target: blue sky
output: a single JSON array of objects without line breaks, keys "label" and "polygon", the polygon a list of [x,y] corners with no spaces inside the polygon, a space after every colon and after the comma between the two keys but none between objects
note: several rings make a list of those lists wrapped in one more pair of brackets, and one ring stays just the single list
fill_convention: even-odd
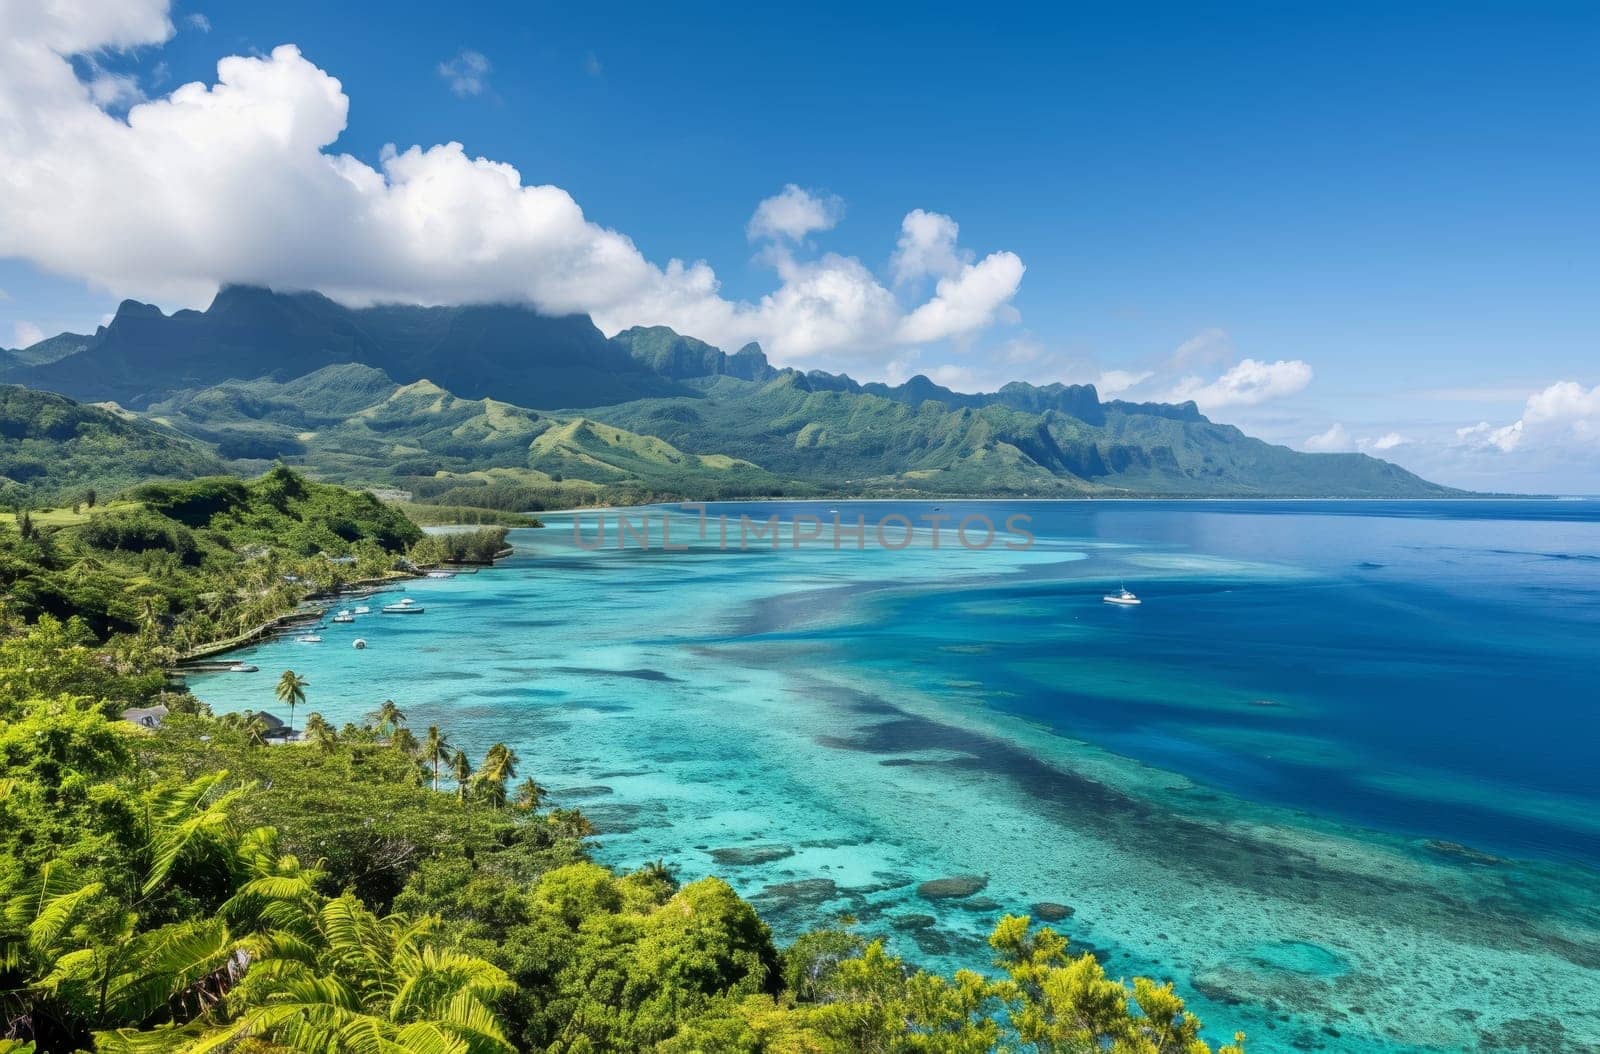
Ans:
[{"label": "blue sky", "polygon": [[[1069,5],[1029,8],[692,5],[387,4],[378,16],[332,4],[175,6],[170,40],[75,59],[81,78],[125,73],[144,98],[159,98],[184,81],[216,82],[218,59],[293,44],[349,97],[349,121],[330,150],[378,167],[383,146],[461,142],[467,154],[513,164],[524,182],[564,188],[591,223],[626,235],[650,263],[707,261],[727,301],[756,302],[779,284],[772,245],[800,264],[836,253],[875,273],[908,313],[934,293],[890,280],[902,219],[915,208],[953,218],[968,263],[1009,252],[1027,268],[1014,292],[974,326],[947,327],[890,355],[844,346],[794,361],[866,376],[928,372],[959,387],[986,387],[1012,376],[1039,381],[1149,376],[1126,397],[1200,396],[1213,417],[1301,448],[1366,448],[1444,481],[1479,487],[1600,491],[1600,203],[1600,7],[1591,4]],[[93,326],[133,284],[0,244],[0,345],[26,333]],[[746,232],[756,204],[792,184],[833,207],[834,225],[768,244]],[[1241,364],[1302,365],[1252,385]],[[170,308],[196,293],[155,298]]]}]

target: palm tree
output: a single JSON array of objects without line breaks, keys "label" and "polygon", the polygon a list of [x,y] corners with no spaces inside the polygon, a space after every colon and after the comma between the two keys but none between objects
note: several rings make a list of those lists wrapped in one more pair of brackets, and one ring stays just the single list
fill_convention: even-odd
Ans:
[{"label": "palm tree", "polygon": [[469,760],[463,751],[456,750],[451,761],[452,775],[457,783],[457,799],[463,803],[466,799],[469,783],[473,775],[473,770]]},{"label": "palm tree", "polygon": [[477,776],[481,796],[495,808],[503,808],[507,802],[506,782],[516,776],[517,755],[503,743],[496,743],[487,752],[483,766]]},{"label": "palm tree", "polygon": [[441,732],[437,724],[429,727],[423,743],[422,753],[423,761],[432,767],[432,789],[437,792],[439,785],[440,764],[450,759],[450,746],[447,736]]},{"label": "palm tree", "polygon": [[324,751],[330,750],[337,743],[337,735],[334,729],[323,717],[319,712],[311,712],[308,717],[304,730],[305,737]]},{"label": "palm tree", "polygon": [[532,812],[537,810],[548,792],[533,777],[527,777],[517,786],[515,794],[515,801],[519,808]]},{"label": "palm tree", "polygon": [[373,715],[376,727],[380,735],[392,731],[402,725],[405,720],[405,715],[398,708],[392,699],[386,699],[380,708]]},{"label": "palm tree", "polygon": [[391,736],[389,743],[390,748],[400,753],[410,756],[414,756],[420,753],[421,747],[413,733],[403,726],[396,729]]},{"label": "palm tree", "polygon": [[289,718],[287,735],[292,737],[293,729],[294,710],[297,704],[304,703],[306,699],[305,687],[309,687],[309,682],[296,674],[291,670],[285,670],[276,687],[276,698],[289,706]]},{"label": "palm tree", "polygon": [[506,780],[514,778],[516,774],[516,766],[519,760],[515,752],[501,741],[493,745],[487,752],[481,774],[484,778]]}]

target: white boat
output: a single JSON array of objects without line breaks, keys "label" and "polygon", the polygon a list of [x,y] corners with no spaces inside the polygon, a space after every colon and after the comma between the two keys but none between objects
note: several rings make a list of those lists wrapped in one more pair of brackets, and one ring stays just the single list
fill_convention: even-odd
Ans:
[{"label": "white boat", "polygon": [[259,667],[253,664],[238,662],[232,665],[228,668],[228,672],[243,673],[259,672]]},{"label": "white boat", "polygon": [[320,635],[314,634],[306,634],[295,637],[296,643],[301,643],[312,644],[321,643],[323,639]]},{"label": "white boat", "polygon": [[349,611],[341,611],[332,616],[331,622],[345,624],[355,622],[355,615]]},{"label": "white boat", "polygon": [[426,573],[426,577],[430,579],[450,579],[455,577],[455,572],[439,570],[433,570]]},{"label": "white boat", "polygon": [[407,600],[399,603],[384,606],[379,610],[385,614],[422,614],[425,609],[412,601]]},{"label": "white boat", "polygon": [[362,615],[371,613],[371,608],[366,605],[361,605],[354,608],[353,613],[356,615]]},{"label": "white boat", "polygon": [[1133,606],[1141,604],[1140,599],[1123,585],[1116,594],[1109,594],[1102,597],[1104,602],[1124,606]]},{"label": "white boat", "polygon": [[367,642],[361,638],[356,638],[353,642],[353,648],[359,650],[367,648]]}]

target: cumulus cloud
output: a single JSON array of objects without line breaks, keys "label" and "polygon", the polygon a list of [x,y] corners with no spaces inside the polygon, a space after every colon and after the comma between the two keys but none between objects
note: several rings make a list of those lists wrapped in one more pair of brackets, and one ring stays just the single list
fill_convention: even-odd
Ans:
[{"label": "cumulus cloud", "polygon": [[1408,438],[1396,432],[1390,432],[1378,437],[1361,440],[1359,445],[1364,449],[1368,449],[1383,452],[1411,442]]},{"label": "cumulus cloud", "polygon": [[962,266],[957,273],[941,279],[935,286],[935,297],[916,309],[902,321],[897,332],[898,341],[904,343],[929,343],[967,334],[988,326],[1007,310],[1011,299],[1019,288],[1025,267],[1019,257],[1009,252],[997,252],[976,263]]},{"label": "cumulus cloud", "polygon": [[1172,401],[1193,400],[1202,411],[1233,406],[1253,406],[1269,400],[1297,393],[1309,385],[1314,375],[1311,367],[1302,360],[1280,360],[1272,363],[1245,358],[1210,383],[1193,374],[1180,381],[1169,396]]},{"label": "cumulus cloud", "polygon": [[20,349],[26,348],[44,339],[44,335],[40,327],[29,321],[24,321],[15,322],[13,336],[13,347]]},{"label": "cumulus cloud", "polygon": [[[528,183],[514,166],[469,154],[459,143],[384,149],[376,165],[329,149],[346,127],[351,102],[339,81],[287,44],[264,55],[223,57],[214,83],[188,83],[115,116],[99,105],[70,58],[162,43],[174,32],[165,0],[51,0],[32,4],[0,4],[0,187],[0,252],[113,291],[174,306],[203,306],[223,282],[320,291],[348,304],[523,302],[550,313],[587,312],[608,333],[634,324],[663,324],[730,348],[758,339],[777,361],[857,369],[870,376],[914,346],[967,335],[1016,315],[1010,306],[1025,267],[1013,253],[998,251],[976,261],[947,245],[959,267],[946,267],[927,301],[906,303],[858,259],[831,254],[804,260],[793,257],[806,235],[831,228],[843,212],[838,199],[789,186],[757,207],[750,231],[775,243],[766,259],[777,269],[777,288],[753,300],[727,300],[711,267],[703,261],[650,262],[624,233],[589,222],[577,202],[561,187]],[[461,91],[482,90],[488,67],[462,54],[440,70]]]},{"label": "cumulus cloud", "polygon": [[970,259],[970,253],[964,253],[956,247],[960,226],[949,216],[916,208],[905,216],[890,269],[897,285],[904,285],[929,276],[944,278],[956,274]]},{"label": "cumulus cloud", "polygon": [[459,97],[466,98],[481,95],[488,89],[488,78],[493,66],[486,56],[475,50],[461,49],[455,57],[438,65],[437,72],[448,84],[451,91]]},{"label": "cumulus cloud", "polygon": [[1543,450],[1581,450],[1587,453],[1600,444],[1600,384],[1587,389],[1577,381],[1561,381],[1527,397],[1521,418],[1498,428],[1487,421],[1455,430],[1458,440],[1470,446],[1493,449],[1506,454],[1531,447]]},{"label": "cumulus cloud", "polygon": [[1344,424],[1336,422],[1323,432],[1309,437],[1303,443],[1305,450],[1313,452],[1347,452],[1354,449],[1354,443]]},{"label": "cumulus cloud", "polygon": [[747,235],[751,240],[784,239],[794,242],[802,241],[809,233],[832,229],[843,216],[843,201],[838,196],[818,193],[790,183],[781,192],[761,201],[747,224]]}]

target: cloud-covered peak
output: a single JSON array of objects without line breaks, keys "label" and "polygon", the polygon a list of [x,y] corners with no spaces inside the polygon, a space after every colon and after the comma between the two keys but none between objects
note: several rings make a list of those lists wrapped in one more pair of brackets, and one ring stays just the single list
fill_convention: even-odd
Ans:
[{"label": "cloud-covered peak", "polygon": [[[605,331],[660,323],[731,349],[758,340],[778,363],[827,366],[876,377],[912,347],[967,336],[1016,316],[1010,305],[1025,269],[1015,254],[997,251],[977,261],[954,245],[955,221],[916,209],[900,233],[932,223],[920,269],[939,279],[925,300],[894,290],[857,258],[828,253],[800,259],[807,237],[833,228],[843,213],[840,199],[790,185],[756,207],[749,233],[768,242],[777,285],[754,300],[727,300],[713,269],[703,261],[650,262],[624,233],[593,223],[566,189],[529,182],[514,166],[470,154],[458,143],[386,149],[375,164],[329,149],[345,129],[351,102],[339,81],[289,44],[263,55],[223,57],[214,84],[187,83],[167,95],[132,104],[124,118],[105,111],[69,61],[73,55],[163,43],[173,32],[165,0],[61,0],[0,7],[0,226],[0,253],[83,278],[120,296],[199,307],[227,282],[319,291],[348,304],[525,302],[547,313],[588,312]],[[463,94],[485,90],[488,62],[464,51],[439,71]]]}]

